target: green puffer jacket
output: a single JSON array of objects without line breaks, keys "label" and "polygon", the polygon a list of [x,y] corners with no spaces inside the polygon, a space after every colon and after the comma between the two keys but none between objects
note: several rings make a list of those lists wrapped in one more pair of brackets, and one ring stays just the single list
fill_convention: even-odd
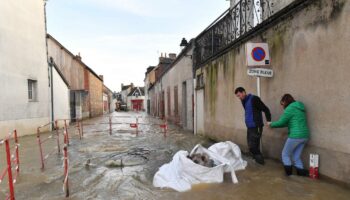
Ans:
[{"label": "green puffer jacket", "polygon": [[271,123],[271,128],[275,128],[288,127],[288,137],[296,139],[301,138],[309,138],[309,130],[307,125],[306,114],[305,108],[303,103],[297,101],[288,105],[283,114],[278,121],[274,122]]}]

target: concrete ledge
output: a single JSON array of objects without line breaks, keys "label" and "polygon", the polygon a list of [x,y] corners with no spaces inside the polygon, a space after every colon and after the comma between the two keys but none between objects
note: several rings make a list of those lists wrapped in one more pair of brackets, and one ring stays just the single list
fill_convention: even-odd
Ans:
[{"label": "concrete ledge", "polygon": [[[38,127],[42,125],[46,124],[50,121],[49,117],[45,117],[43,118],[21,119],[17,120],[0,121],[0,137],[1,139],[5,137],[8,133],[13,131],[15,128],[17,131],[19,136],[29,135],[34,134],[36,134],[37,130]],[[49,126],[42,128],[41,131],[44,132],[49,130],[50,126]]]}]

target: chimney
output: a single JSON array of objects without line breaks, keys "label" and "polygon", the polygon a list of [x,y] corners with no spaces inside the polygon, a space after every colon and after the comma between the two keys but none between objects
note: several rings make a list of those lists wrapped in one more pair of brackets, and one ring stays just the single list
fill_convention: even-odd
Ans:
[{"label": "chimney", "polygon": [[81,61],[82,57],[81,59],[81,56],[79,51],[78,55],[75,56],[76,59]]},{"label": "chimney", "polygon": [[99,76],[102,81],[103,83],[104,81],[104,76],[103,75],[99,75]]},{"label": "chimney", "polygon": [[176,54],[174,53],[169,53],[169,58],[173,59],[174,61],[176,58]]},{"label": "chimney", "polygon": [[186,39],[184,38],[183,38],[180,44],[180,49],[182,50],[188,46],[188,43]]},{"label": "chimney", "polygon": [[125,84],[121,83],[121,92],[123,89],[124,85]]},{"label": "chimney", "polygon": [[134,88],[134,84],[132,82],[131,84],[131,88]]}]

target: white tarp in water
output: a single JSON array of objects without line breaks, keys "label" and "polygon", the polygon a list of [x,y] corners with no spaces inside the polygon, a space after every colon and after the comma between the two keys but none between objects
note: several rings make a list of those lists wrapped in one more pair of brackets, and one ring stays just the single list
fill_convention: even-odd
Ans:
[{"label": "white tarp in water", "polygon": [[231,175],[233,183],[237,183],[238,181],[234,170],[240,170],[245,169],[247,162],[242,159],[240,150],[238,146],[231,142],[227,141],[227,142],[216,143],[208,149],[204,148],[199,144],[194,147],[190,154],[200,153],[206,153],[214,162],[216,166],[212,167],[206,167],[195,163],[187,157],[189,154],[187,151],[179,151],[173,156],[173,160],[169,163],[163,165],[155,175],[153,180],[153,184],[155,187],[166,188],[171,188],[180,192],[186,191],[191,189],[191,185],[202,183],[219,183],[223,182],[223,176],[225,172],[231,172]]}]

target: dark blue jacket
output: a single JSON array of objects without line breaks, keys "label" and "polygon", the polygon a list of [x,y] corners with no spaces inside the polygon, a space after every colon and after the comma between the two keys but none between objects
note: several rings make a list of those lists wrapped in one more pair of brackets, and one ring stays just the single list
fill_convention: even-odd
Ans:
[{"label": "dark blue jacket", "polygon": [[262,113],[260,112],[264,112],[267,121],[271,121],[271,114],[269,108],[262,102],[260,98],[254,95],[250,94],[249,93],[243,101],[242,99],[242,103],[245,110],[245,121],[247,128],[252,128],[261,127],[263,126],[263,122]]}]

